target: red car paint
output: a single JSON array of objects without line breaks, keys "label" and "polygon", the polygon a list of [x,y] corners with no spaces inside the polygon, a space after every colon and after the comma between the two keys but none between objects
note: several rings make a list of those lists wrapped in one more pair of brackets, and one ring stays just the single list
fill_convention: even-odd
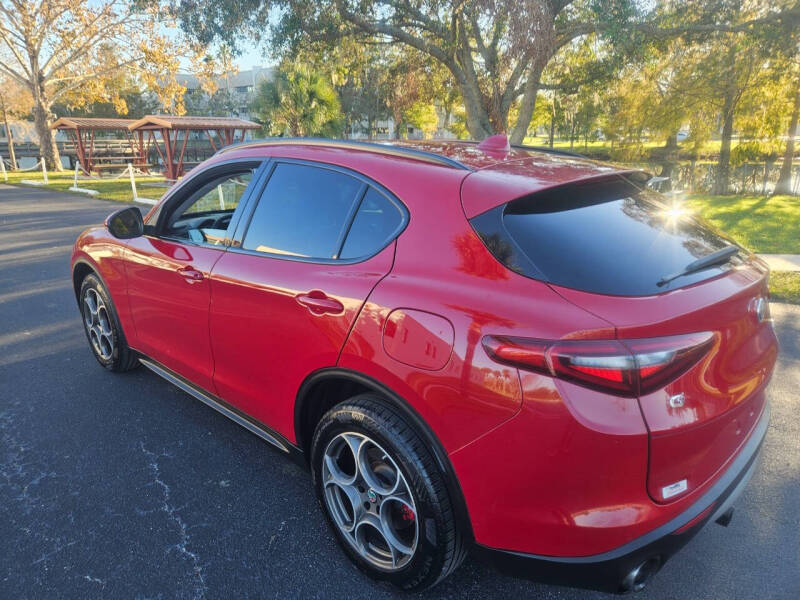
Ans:
[{"label": "red car paint", "polygon": [[[734,270],[693,285],[646,297],[605,296],[547,284],[516,273],[497,262],[467,220],[513,199],[557,186],[630,172],[574,158],[520,150],[484,149],[465,143],[421,143],[413,146],[463,162],[468,171],[373,149],[298,143],[235,147],[197,167],[161,201],[169,202],[187,182],[210,168],[235,159],[299,159],[347,168],[385,187],[407,207],[410,219],[399,237],[367,261],[348,264],[319,264],[162,240],[148,235],[128,241],[115,239],[102,227],[81,234],[72,257],[76,269],[94,268],[110,289],[128,344],[297,444],[295,404],[303,382],[322,368],[337,367],[373,378],[405,401],[429,427],[451,461],[465,501],[475,541],[487,547],[555,557],[585,556],[610,551],[671,521],[711,487],[748,438],[764,407],[764,391],[776,359],[777,341],[768,322],[758,322],[749,307],[755,298],[768,296],[766,268],[752,256]],[[484,336],[507,336],[543,340],[629,340],[711,331],[714,346],[698,363],[663,388],[641,397],[623,397],[493,361],[483,345]],[[665,501],[662,487],[686,478],[688,489]],[[682,392],[686,405],[672,409],[668,399]]]}]

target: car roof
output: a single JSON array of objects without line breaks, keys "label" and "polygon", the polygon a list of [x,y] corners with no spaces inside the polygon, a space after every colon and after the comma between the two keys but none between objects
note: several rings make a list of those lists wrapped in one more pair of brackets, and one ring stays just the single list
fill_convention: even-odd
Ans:
[{"label": "car roof", "polygon": [[281,146],[294,147],[319,148],[323,150],[336,150],[338,154],[351,151],[388,158],[399,158],[408,161],[422,162],[460,171],[464,176],[461,198],[464,211],[469,218],[514,199],[565,184],[634,174],[643,182],[647,176],[641,170],[624,168],[588,159],[577,154],[545,148],[522,146],[510,146],[505,136],[493,136],[494,144],[455,140],[396,140],[389,142],[371,142],[314,138],[272,138],[235,144],[222,149],[218,154],[240,155],[245,154],[251,156],[262,148],[273,156]]}]

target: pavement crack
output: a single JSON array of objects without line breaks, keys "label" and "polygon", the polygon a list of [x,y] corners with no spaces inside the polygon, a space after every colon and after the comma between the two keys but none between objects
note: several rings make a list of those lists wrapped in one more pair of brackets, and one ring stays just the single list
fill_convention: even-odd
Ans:
[{"label": "pavement crack", "polygon": [[106,584],[106,581],[92,576],[88,574],[87,574],[83,576],[83,580],[84,579],[92,583],[95,583],[101,586],[101,588],[104,588]]},{"label": "pavement crack", "polygon": [[56,472],[39,470],[34,476],[31,472],[32,463],[26,462],[24,455],[29,448],[14,436],[12,430],[15,425],[14,419],[10,411],[0,413],[0,440],[5,451],[0,459],[0,489],[6,487],[14,494],[12,498],[19,503],[26,515],[30,514],[33,510],[41,506],[40,498],[31,494],[31,488],[36,486],[43,480],[50,477],[56,477]]},{"label": "pavement crack", "polygon": [[208,588],[199,555],[188,548],[191,538],[189,534],[189,528],[179,513],[182,507],[176,507],[171,502],[171,491],[169,486],[161,477],[161,471],[158,460],[169,456],[165,453],[157,454],[149,450],[140,441],[140,448],[143,454],[147,457],[149,462],[148,466],[153,476],[153,485],[161,490],[163,498],[159,509],[166,514],[169,520],[175,524],[179,537],[179,542],[165,549],[167,553],[175,549],[180,555],[190,561],[195,581],[194,599],[204,598]]}]

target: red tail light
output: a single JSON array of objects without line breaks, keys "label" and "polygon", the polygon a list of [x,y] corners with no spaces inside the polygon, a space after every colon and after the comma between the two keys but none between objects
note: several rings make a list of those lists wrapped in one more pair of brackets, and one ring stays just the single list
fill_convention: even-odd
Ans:
[{"label": "red tail light", "polygon": [[623,396],[636,396],[646,394],[664,386],[678,377],[699,361],[709,350],[713,342],[713,334],[709,331],[700,333],[647,339],[607,340],[576,340],[554,341],[502,336],[485,336],[482,343],[486,351],[497,362],[571,381],[584,386]]}]

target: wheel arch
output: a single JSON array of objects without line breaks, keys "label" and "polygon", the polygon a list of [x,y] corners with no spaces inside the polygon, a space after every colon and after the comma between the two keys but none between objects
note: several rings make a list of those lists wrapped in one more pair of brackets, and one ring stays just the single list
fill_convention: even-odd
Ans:
[{"label": "wheel arch", "polygon": [[87,275],[92,274],[99,278],[102,284],[108,289],[107,285],[101,274],[99,273],[99,269],[86,258],[79,258],[74,261],[72,268],[72,278],[75,297],[77,302],[80,303],[80,299],[79,296],[82,283]]},{"label": "wheel arch", "polygon": [[400,395],[378,380],[357,371],[336,367],[319,369],[308,376],[298,390],[294,411],[295,440],[298,447],[303,451],[306,458],[310,458],[309,448],[314,429],[321,416],[332,407],[360,393],[369,392],[377,393],[391,406],[400,412],[414,428],[431,450],[437,465],[444,477],[448,492],[452,502],[457,521],[468,540],[474,541],[471,523],[463,493],[454,469],[445,449],[431,428],[413,407]]},{"label": "wheel arch", "polygon": [[80,294],[82,283],[88,275],[93,275],[98,278],[107,292],[119,325],[120,333],[124,342],[127,344],[129,339],[118,308],[110,288],[97,265],[87,257],[79,257],[73,261],[72,268],[72,277],[74,293],[79,310],[81,310],[81,305]]}]

